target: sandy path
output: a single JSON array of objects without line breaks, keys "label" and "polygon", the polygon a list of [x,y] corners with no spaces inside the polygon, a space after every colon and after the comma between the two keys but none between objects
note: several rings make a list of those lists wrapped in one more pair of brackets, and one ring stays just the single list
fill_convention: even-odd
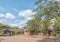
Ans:
[{"label": "sandy path", "polygon": [[35,38],[30,36],[22,35],[18,35],[16,36],[10,36],[2,37],[0,36],[1,41],[0,42],[37,42],[39,40],[43,39],[43,37]]}]

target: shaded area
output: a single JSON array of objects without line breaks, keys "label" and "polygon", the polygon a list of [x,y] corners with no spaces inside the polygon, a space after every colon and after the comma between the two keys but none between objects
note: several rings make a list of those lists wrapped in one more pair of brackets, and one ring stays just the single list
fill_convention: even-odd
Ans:
[{"label": "shaded area", "polygon": [[36,41],[39,42],[60,42],[60,38],[50,39],[52,38],[45,38],[42,40]]}]

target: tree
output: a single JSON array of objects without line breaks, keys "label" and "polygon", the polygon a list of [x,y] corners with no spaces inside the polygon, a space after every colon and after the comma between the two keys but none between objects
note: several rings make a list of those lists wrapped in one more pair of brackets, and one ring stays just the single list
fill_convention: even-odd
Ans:
[{"label": "tree", "polygon": [[[60,28],[60,23],[59,22],[60,20],[56,17],[60,17],[60,2],[55,0],[37,0],[35,3],[37,7],[37,8],[34,9],[34,11],[38,12],[36,13],[38,14],[34,15],[34,19],[28,22],[27,26],[28,25],[27,27],[29,28],[30,32],[31,30],[35,32],[36,31],[37,32],[38,31],[45,32],[46,30],[47,28],[48,29],[51,24],[50,21],[51,23],[51,19],[56,19],[55,22],[55,27],[58,28],[56,27]],[[47,30],[47,31],[48,31],[49,30]]]},{"label": "tree", "polygon": [[44,25],[47,29],[49,25],[50,25],[48,21],[52,19],[55,19],[55,27],[54,25],[55,28],[53,29],[58,28],[56,29],[60,28],[60,21],[59,23],[60,19],[59,20],[60,16],[60,2],[56,0],[37,0],[35,4],[37,5],[37,9],[36,7],[35,10],[37,13],[38,14],[40,14],[40,17],[44,20],[46,21],[42,23],[46,24]]},{"label": "tree", "polygon": [[60,30],[60,17],[57,16],[56,19],[55,24],[54,27],[55,25],[55,30]]},{"label": "tree", "polygon": [[38,34],[39,30],[39,23],[34,19],[30,21],[29,21],[27,25],[27,27],[30,32],[30,34],[34,35],[32,34]]}]

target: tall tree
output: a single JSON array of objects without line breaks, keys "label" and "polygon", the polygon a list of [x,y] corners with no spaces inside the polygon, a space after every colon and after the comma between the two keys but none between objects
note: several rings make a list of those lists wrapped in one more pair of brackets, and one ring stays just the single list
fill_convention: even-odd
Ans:
[{"label": "tall tree", "polygon": [[34,19],[28,22],[28,28],[31,28],[28,30],[30,30],[34,31],[32,30],[36,31],[34,30],[38,31],[39,30],[43,32],[47,29],[48,29],[48,27],[52,24],[50,23],[51,19],[57,19],[55,20],[57,25],[58,26],[54,25],[57,27],[59,27],[60,28],[59,24],[60,26],[59,20],[60,22],[59,18],[58,20],[57,17],[60,17],[60,2],[55,0],[37,0],[35,3],[37,7],[33,10],[37,12],[37,13],[38,14],[34,15]]},{"label": "tall tree", "polygon": [[37,0],[37,2],[35,3],[37,6],[36,10],[39,15],[40,13],[40,17],[45,20],[47,21],[48,20],[54,19],[55,17],[55,20],[57,16],[60,17],[60,2],[56,0]]}]

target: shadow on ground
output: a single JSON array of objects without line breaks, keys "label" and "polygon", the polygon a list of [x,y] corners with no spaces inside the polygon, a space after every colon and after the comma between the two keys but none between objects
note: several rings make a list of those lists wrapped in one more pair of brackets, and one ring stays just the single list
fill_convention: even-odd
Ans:
[{"label": "shadow on ground", "polygon": [[60,38],[53,39],[49,38],[45,38],[45,39],[37,41],[38,42],[60,42]]}]

